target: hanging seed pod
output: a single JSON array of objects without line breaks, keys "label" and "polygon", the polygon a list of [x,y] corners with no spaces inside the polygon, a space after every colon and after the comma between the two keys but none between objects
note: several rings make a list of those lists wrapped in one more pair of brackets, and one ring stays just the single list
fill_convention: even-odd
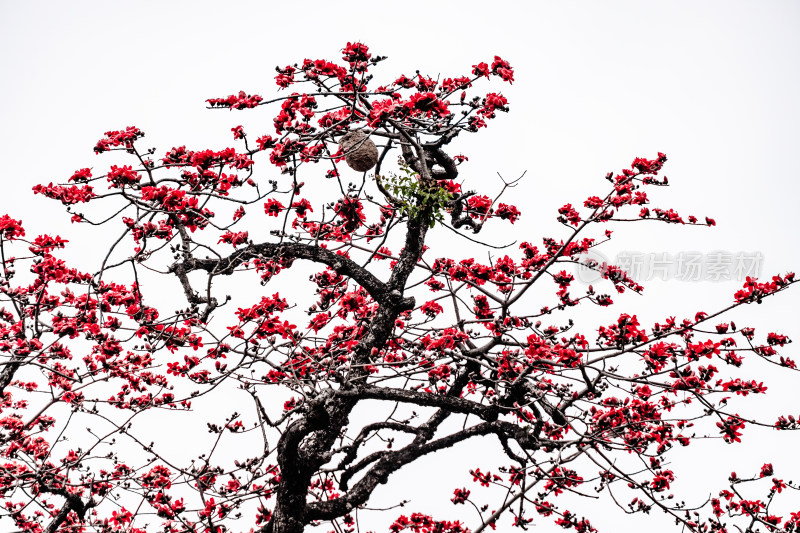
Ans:
[{"label": "hanging seed pod", "polygon": [[340,143],[340,147],[345,154],[345,160],[348,166],[354,170],[360,172],[368,171],[376,165],[378,160],[378,151],[376,146],[373,141],[360,131],[350,131],[341,138]]}]

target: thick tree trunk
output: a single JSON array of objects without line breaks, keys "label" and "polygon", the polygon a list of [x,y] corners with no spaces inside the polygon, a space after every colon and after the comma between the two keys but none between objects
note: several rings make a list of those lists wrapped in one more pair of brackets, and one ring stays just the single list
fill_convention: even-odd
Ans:
[{"label": "thick tree trunk", "polygon": [[302,533],[304,530],[304,525],[302,521],[283,512],[276,510],[269,524],[265,529],[265,533]]},{"label": "thick tree trunk", "polygon": [[352,399],[338,399],[331,401],[330,393],[321,395],[310,403],[308,411],[302,417],[291,424],[281,438],[278,445],[278,460],[281,473],[281,481],[276,492],[276,503],[270,523],[263,529],[264,533],[301,533],[307,520],[305,516],[308,491],[313,473],[325,462],[325,455],[347,422],[347,416],[356,402]]},{"label": "thick tree trunk", "polygon": [[[281,481],[277,490],[275,507],[270,522],[262,529],[262,533],[303,533],[306,521],[306,500],[312,475],[327,460],[327,454],[348,422],[348,417],[359,398],[334,398],[331,391],[325,391],[310,402],[303,417],[290,424],[278,443],[278,461],[281,473]],[[366,333],[352,355],[353,362],[359,365],[368,362],[372,349],[382,347],[391,334],[395,321],[401,312],[414,307],[414,299],[402,297],[405,284],[420,257],[428,227],[423,221],[429,213],[424,213],[415,220],[410,221],[404,251],[393,272],[388,283],[373,282],[371,295],[381,304]],[[368,374],[358,366],[352,373],[345,378],[349,386],[362,381]],[[370,275],[363,267],[357,267],[347,274],[360,280],[371,280]],[[343,264],[337,260],[332,267],[338,271],[343,270]],[[348,512],[350,508],[342,510],[339,516]]]}]

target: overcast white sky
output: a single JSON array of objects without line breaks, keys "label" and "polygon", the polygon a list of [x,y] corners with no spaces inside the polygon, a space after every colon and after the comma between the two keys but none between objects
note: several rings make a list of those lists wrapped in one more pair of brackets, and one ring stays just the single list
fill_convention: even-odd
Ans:
[{"label": "overcast white sky", "polygon": [[[244,91],[273,95],[275,67],[310,58],[338,59],[346,41],[362,40],[374,53],[390,56],[375,74],[390,80],[398,74],[461,75],[475,63],[500,55],[515,67],[515,83],[498,87],[510,101],[512,111],[458,146],[471,159],[461,175],[491,183],[497,172],[512,178],[527,170],[526,183],[515,192],[514,201],[524,213],[513,238],[538,241],[561,205],[604,191],[603,174],[627,166],[634,157],[666,152],[670,189],[651,193],[656,205],[675,207],[683,214],[714,217],[719,225],[712,229],[643,225],[621,231],[613,250],[677,254],[685,251],[761,253],[764,275],[800,269],[798,155],[800,132],[800,5],[797,1],[549,2],[339,2],[77,1],[25,2],[2,0],[0,4],[0,143],[2,184],[0,212],[22,219],[31,234],[54,231],[70,239],[69,218],[51,202],[31,194],[34,183],[65,180],[74,170],[96,164],[92,148],[104,131],[136,125],[160,155],[172,146],[219,147],[231,145],[231,126],[271,120],[268,110],[246,113],[205,110],[204,99]],[[651,318],[716,308],[728,302],[741,281],[693,282],[670,280],[646,284],[648,297],[628,300],[629,310]],[[777,440],[755,436],[741,448],[718,447],[711,462],[723,473],[755,451],[774,450],[773,462],[792,468],[789,452],[799,446],[795,434]],[[800,340],[797,309],[800,296],[794,291],[745,310],[751,320]],[[795,342],[786,353],[799,360]],[[781,397],[773,397],[771,406],[777,412]]]}]

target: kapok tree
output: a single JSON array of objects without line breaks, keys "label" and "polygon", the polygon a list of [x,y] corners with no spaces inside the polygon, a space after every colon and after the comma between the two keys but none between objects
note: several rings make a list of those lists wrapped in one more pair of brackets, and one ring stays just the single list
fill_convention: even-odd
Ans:
[{"label": "kapok tree", "polygon": [[[663,510],[689,531],[765,530],[800,531],[800,512],[778,516],[770,509],[774,496],[799,488],[774,476],[769,463],[752,476],[736,477],[699,512],[675,501],[671,492],[670,449],[710,436],[734,446],[748,425],[797,430],[798,419],[754,420],[737,414],[743,402],[766,392],[759,363],[795,370],[795,362],[776,353],[789,339],[724,322],[723,313],[775,295],[796,282],[793,274],[748,282],[726,303],[682,320],[670,316],[648,328],[633,314],[613,311],[611,294],[644,289],[621,268],[591,260],[587,253],[609,240],[616,220],[714,226],[650,204],[647,190],[668,185],[659,175],[667,157],[636,158],[628,169],[606,175],[606,191],[557,209],[562,233],[526,242],[483,263],[486,247],[475,237],[485,225],[518,223],[521,207],[502,202],[513,182],[481,183],[458,171],[467,157],[454,154],[459,135],[479,132],[509,105],[500,92],[476,92],[486,82],[513,82],[513,68],[499,56],[456,77],[398,76],[376,85],[370,72],[384,57],[372,56],[364,44],[347,43],[341,63],[310,59],[277,70],[278,96],[269,100],[245,93],[208,100],[211,107],[262,113],[275,108],[274,119],[255,133],[232,127],[235,146],[221,149],[149,148],[136,127],[107,132],[94,147],[101,170],[79,169],[62,184],[37,185],[34,192],[64,203],[76,224],[96,226],[97,271],[83,273],[56,257],[67,241],[51,234],[28,239],[20,222],[7,214],[0,219],[0,252],[2,256],[0,474],[3,529],[30,532],[299,532],[318,524],[326,531],[355,531],[368,518],[377,486],[392,482],[398,470],[431,453],[447,461],[449,452],[468,439],[484,439],[501,467],[493,474],[477,463],[465,466],[465,477],[443,482],[454,497],[436,516],[396,508],[413,488],[399,486],[383,521],[390,531],[464,532],[550,521],[578,532],[594,531],[588,517],[559,503],[565,493],[582,494],[591,486],[630,513]],[[466,259],[426,248],[426,237],[435,232],[455,232]],[[605,326],[581,330],[569,313],[578,305],[603,307]],[[596,270],[604,285],[571,293],[575,266]],[[185,303],[169,300],[177,287]]]}]

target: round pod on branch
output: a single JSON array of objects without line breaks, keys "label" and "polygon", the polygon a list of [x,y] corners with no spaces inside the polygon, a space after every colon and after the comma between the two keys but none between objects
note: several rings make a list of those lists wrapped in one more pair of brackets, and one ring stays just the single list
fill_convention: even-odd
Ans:
[{"label": "round pod on branch", "polygon": [[367,135],[360,131],[350,131],[341,138],[340,143],[340,147],[344,153],[347,165],[354,170],[360,172],[368,171],[376,165],[378,160],[378,151],[375,144]]}]

